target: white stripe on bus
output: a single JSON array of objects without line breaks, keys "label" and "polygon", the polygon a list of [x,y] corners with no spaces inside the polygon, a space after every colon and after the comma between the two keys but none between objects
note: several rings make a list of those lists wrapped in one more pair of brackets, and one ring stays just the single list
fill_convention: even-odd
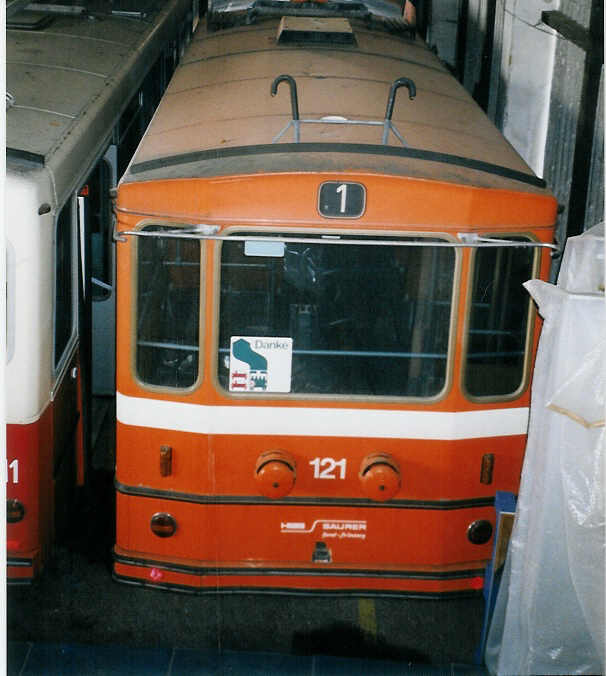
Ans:
[{"label": "white stripe on bus", "polygon": [[126,396],[117,392],[117,418],[121,423],[132,426],[206,434],[245,435],[269,435],[421,439],[436,440],[452,440],[520,435],[526,434],[529,416],[528,407],[453,412],[362,409],[232,405],[234,406],[213,406]]}]

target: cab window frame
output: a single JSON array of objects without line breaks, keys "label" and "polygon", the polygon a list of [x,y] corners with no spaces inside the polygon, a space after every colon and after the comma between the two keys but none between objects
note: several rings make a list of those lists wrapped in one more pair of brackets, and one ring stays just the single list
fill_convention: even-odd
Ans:
[{"label": "cab window frame", "polygon": [[[198,389],[204,380],[204,359],[206,328],[206,276],[207,244],[204,240],[181,238],[136,236],[132,244],[132,265],[131,286],[132,307],[131,312],[131,371],[133,379],[139,386],[147,391],[182,394],[188,394]],[[174,241],[193,242],[198,246],[199,258],[198,293],[197,366],[196,376],[191,384],[180,387],[155,382],[150,382],[140,375],[138,364],[138,356],[139,334],[138,326],[139,314],[139,297],[138,293],[140,277],[139,258],[140,248],[146,241],[157,241],[161,239],[170,239]],[[154,219],[143,221],[136,226],[137,231],[153,228],[177,229],[191,227],[190,223]]]},{"label": "cab window frame", "polygon": [[[537,315],[536,308],[530,296],[522,286],[522,291],[527,297],[527,307],[525,316],[526,326],[523,347],[524,352],[521,366],[519,383],[515,389],[506,393],[496,393],[476,394],[471,392],[468,386],[468,358],[470,350],[470,333],[471,329],[473,296],[476,280],[478,255],[489,249],[495,250],[499,247],[483,247],[479,246],[470,251],[468,281],[466,290],[465,315],[463,330],[463,343],[461,357],[460,380],[462,391],[467,400],[477,403],[505,402],[516,400],[526,392],[530,384],[533,342],[536,327]],[[514,233],[499,231],[498,232],[482,233],[481,236],[492,239],[517,240],[536,244],[539,240],[530,232],[518,232]],[[529,268],[529,275],[526,281],[537,277],[540,269],[542,251],[540,246],[533,246],[522,249],[532,252],[532,260]],[[521,250],[512,246],[511,251]]]}]

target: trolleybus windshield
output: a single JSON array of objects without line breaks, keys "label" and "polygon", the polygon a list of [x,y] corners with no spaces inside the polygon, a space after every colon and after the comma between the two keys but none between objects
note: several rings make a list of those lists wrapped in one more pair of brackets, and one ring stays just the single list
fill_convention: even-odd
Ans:
[{"label": "trolleybus windshield", "polygon": [[267,371],[267,356],[254,350],[255,345],[283,346],[287,354],[275,368],[286,372],[287,385],[281,377],[279,392],[406,397],[435,397],[444,389],[446,382],[456,252],[451,248],[430,245],[444,240],[426,238],[398,238],[423,241],[424,247],[397,246],[384,237],[378,245],[317,243],[317,235],[315,242],[284,242],[281,248],[270,242],[268,247],[247,247],[248,242],[225,240],[221,246],[218,378],[221,386],[232,391],[272,391],[271,375],[256,380],[257,387],[247,387],[244,381],[234,382],[230,375],[230,359],[234,360],[234,336],[251,347],[250,355]]}]

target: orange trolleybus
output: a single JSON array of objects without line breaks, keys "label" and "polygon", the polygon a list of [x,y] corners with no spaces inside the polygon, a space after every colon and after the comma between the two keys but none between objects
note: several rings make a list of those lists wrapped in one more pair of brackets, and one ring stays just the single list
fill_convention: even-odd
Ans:
[{"label": "orange trolleybus", "polygon": [[[29,582],[44,567],[57,534],[75,528],[75,513],[69,507],[77,486],[84,486],[91,461],[92,419],[91,394],[114,394],[114,259],[111,191],[130,160],[191,31],[194,13],[191,0],[171,0],[165,3],[147,2],[145,10],[115,3],[109,11],[98,11],[81,2],[78,6],[43,5],[8,16],[6,38],[6,176],[7,350],[6,383],[7,576],[9,584]],[[91,372],[91,349],[99,369]]]},{"label": "orange trolleybus", "polygon": [[522,282],[548,274],[556,201],[441,63],[393,12],[357,2],[255,2],[236,9],[213,2],[206,27],[199,27],[118,189],[117,436],[117,528],[113,575],[124,582],[188,591],[251,591],[449,595],[477,589],[492,548],[495,490],[517,491],[527,429],[531,370],[539,322]]}]

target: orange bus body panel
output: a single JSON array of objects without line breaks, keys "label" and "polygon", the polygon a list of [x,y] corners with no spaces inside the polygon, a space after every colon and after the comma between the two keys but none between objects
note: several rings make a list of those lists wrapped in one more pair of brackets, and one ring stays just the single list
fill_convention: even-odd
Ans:
[{"label": "orange bus body panel", "polygon": [[[459,246],[464,235],[526,239],[535,244],[552,242],[557,203],[456,83],[419,42],[397,41],[418,76],[417,108],[406,100],[396,117],[412,146],[453,153],[472,159],[471,165],[387,152],[329,147],[321,153],[322,133],[330,143],[354,143],[351,129],[310,130],[313,153],[289,144],[289,154],[271,143],[270,127],[276,134],[289,119],[286,93],[270,101],[270,81],[290,66],[307,95],[318,115],[351,113],[350,108],[377,106],[367,82],[388,80],[389,59],[376,56],[386,36],[366,29],[357,34],[360,51],[351,62],[340,53],[331,60],[330,50],[295,48],[281,51],[271,36],[277,22],[261,22],[257,28],[241,27],[210,34],[200,29],[118,191],[118,230],[126,235],[118,247],[116,537],[114,575],[126,582],[191,592],[230,591],[406,594],[440,596],[478,591],[493,544],[495,491],[517,492],[523,459],[530,392],[530,374],[541,322],[529,305],[523,374],[519,387],[505,396],[470,396],[464,383],[476,254],[466,248],[455,248],[447,361],[443,388],[431,397],[229,392],[218,380],[223,240],[236,233],[287,237],[432,238]],[[201,242],[199,368],[194,384],[180,389],[146,383],[137,371],[138,253],[144,240],[139,231],[154,226],[181,228],[204,226],[211,239]],[[367,199],[356,218],[322,216],[319,187],[328,182],[362,185]],[[548,251],[539,249],[531,273],[546,280],[551,263]],[[272,77],[265,77],[269,55],[286,59]],[[155,519],[173,523],[174,534],[151,531]],[[332,84],[346,97],[345,77],[351,77],[351,99],[341,102],[331,89]],[[277,463],[268,480],[259,478],[264,461]],[[258,72],[258,95],[245,75]],[[500,163],[495,173],[477,162]],[[357,143],[374,143],[365,130]],[[209,96],[223,82],[220,99]],[[470,119],[458,119],[452,111],[464,111]],[[444,127],[431,126],[433,115]],[[250,105],[232,106],[240,98]]]},{"label": "orange bus body panel", "polygon": [[[545,228],[545,242],[550,240],[557,204],[551,195],[453,184],[441,181],[388,175],[384,176],[349,169],[342,172],[289,173],[233,176],[226,178],[188,178],[127,183],[121,186],[119,206],[123,225],[129,222],[129,212],[136,214],[132,221],[137,222],[146,214],[208,223],[229,221],[238,225],[269,223],[278,223],[284,227],[302,226],[333,227],[342,229],[366,227],[370,229],[398,228],[415,226],[432,231],[472,231],[506,227],[506,231]],[[317,186],[337,176],[342,180],[363,182],[372,200],[368,200],[362,221],[336,220],[328,223],[318,215],[316,197]]]},{"label": "orange bus body panel", "polygon": [[[433,440],[320,437],[265,435],[222,435],[204,436],[179,431],[139,428],[118,423],[118,434],[121,445],[133,451],[119,465],[116,477],[119,484],[134,487],[140,485],[181,494],[191,494],[217,497],[233,495],[248,496],[259,492],[253,480],[255,461],[267,449],[276,448],[292,455],[297,463],[295,486],[289,495],[294,498],[314,495],[318,489],[308,462],[329,447],[333,457],[347,457],[348,476],[331,487],[330,496],[337,498],[364,498],[358,474],[363,459],[371,453],[382,451],[398,458],[402,469],[402,485],[397,497],[418,501],[436,500],[461,500],[494,496],[494,485],[479,484],[483,456],[488,453],[494,454],[494,479],[502,490],[514,492],[518,486],[525,443],[525,435],[446,441]],[[172,448],[172,473],[162,478],[160,470],[160,449],[165,446]]]}]

